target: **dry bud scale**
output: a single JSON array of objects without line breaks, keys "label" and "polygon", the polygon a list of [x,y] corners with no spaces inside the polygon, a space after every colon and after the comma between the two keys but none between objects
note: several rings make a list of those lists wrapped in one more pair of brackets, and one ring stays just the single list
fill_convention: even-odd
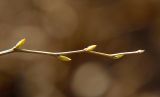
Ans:
[{"label": "dry bud scale", "polygon": [[87,53],[99,55],[107,57],[114,59],[118,59],[121,58],[126,55],[135,54],[140,54],[144,52],[144,50],[140,50],[129,52],[124,52],[112,54],[108,54],[100,52],[94,51],[97,46],[98,45],[91,45],[83,49],[79,50],[72,51],[62,52],[54,52],[40,51],[36,50],[22,49],[20,48],[25,44],[26,40],[25,38],[21,40],[16,44],[16,45],[9,49],[8,50],[0,51],[0,56],[8,54],[17,52],[30,53],[41,54],[45,55],[49,55],[57,57],[59,60],[69,62],[67,61],[71,61],[71,58],[67,57],[66,55],[77,53]]}]

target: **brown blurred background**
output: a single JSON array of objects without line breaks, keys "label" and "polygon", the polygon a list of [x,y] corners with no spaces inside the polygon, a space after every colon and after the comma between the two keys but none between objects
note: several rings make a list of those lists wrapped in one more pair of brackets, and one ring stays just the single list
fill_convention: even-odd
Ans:
[{"label": "brown blurred background", "polygon": [[0,0],[0,51],[12,47],[16,42],[25,37],[27,41],[24,48],[41,50],[58,52],[59,51],[67,51],[80,49],[92,44],[97,44],[98,46],[96,50],[101,52],[112,53],[127,51],[132,51],[140,49],[145,49],[146,53],[139,55],[130,55],[118,60],[114,60],[99,56],[87,54],[75,54],[68,57],[72,57],[72,62],[64,63],[51,56],[47,56],[31,54],[24,54],[20,53],[3,56],[0,57],[0,97],[160,97],[160,60],[159,62],[160,54],[160,0]]}]

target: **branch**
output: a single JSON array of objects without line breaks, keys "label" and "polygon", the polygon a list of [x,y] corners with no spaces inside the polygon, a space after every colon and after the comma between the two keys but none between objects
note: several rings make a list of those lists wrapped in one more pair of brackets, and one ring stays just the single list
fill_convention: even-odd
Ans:
[{"label": "branch", "polygon": [[0,56],[12,53],[17,53],[15,52],[24,53],[32,53],[46,55],[54,56],[63,61],[68,61],[72,60],[70,58],[65,56],[66,55],[78,53],[87,53],[99,55],[115,59],[118,59],[124,56],[125,55],[136,54],[140,54],[144,52],[144,50],[140,50],[129,52],[125,52],[112,54],[108,54],[100,52],[97,52],[93,50],[96,48],[96,45],[92,45],[80,50],[71,51],[63,52],[54,52],[40,51],[36,50],[22,49],[21,48],[24,44],[26,40],[27,39],[23,39],[19,41],[15,46],[10,49],[6,50],[0,52]]}]

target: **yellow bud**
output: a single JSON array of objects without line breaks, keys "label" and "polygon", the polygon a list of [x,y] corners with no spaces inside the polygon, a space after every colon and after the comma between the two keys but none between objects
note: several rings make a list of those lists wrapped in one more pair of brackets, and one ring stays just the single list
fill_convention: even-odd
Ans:
[{"label": "yellow bud", "polygon": [[98,46],[96,45],[92,45],[90,46],[89,46],[83,50],[87,51],[92,51]]},{"label": "yellow bud", "polygon": [[15,46],[16,50],[17,49],[24,45],[26,41],[25,37],[24,39],[20,40]]},{"label": "yellow bud", "polygon": [[113,55],[113,59],[118,59],[123,57],[125,55],[121,54],[119,54],[114,56]]},{"label": "yellow bud", "polygon": [[71,58],[61,55],[57,57],[59,58],[58,59],[62,61],[68,61],[66,62],[71,61]]}]

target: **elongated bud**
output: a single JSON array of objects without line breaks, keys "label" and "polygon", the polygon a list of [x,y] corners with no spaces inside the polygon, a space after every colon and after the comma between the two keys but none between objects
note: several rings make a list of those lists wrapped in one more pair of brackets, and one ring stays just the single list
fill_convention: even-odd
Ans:
[{"label": "elongated bud", "polygon": [[71,61],[71,58],[70,58],[66,56],[61,55],[57,57],[59,58],[58,59],[62,61],[67,61],[65,62]]},{"label": "elongated bud", "polygon": [[26,40],[25,38],[21,40],[15,45],[16,50],[17,49],[21,47],[25,44]]},{"label": "elongated bud", "polygon": [[90,46],[89,46],[83,50],[87,51],[92,51],[98,46],[96,45],[92,45]]},{"label": "elongated bud", "polygon": [[124,55],[123,54],[119,54],[114,56],[113,55],[113,59],[119,59],[123,57]]}]

